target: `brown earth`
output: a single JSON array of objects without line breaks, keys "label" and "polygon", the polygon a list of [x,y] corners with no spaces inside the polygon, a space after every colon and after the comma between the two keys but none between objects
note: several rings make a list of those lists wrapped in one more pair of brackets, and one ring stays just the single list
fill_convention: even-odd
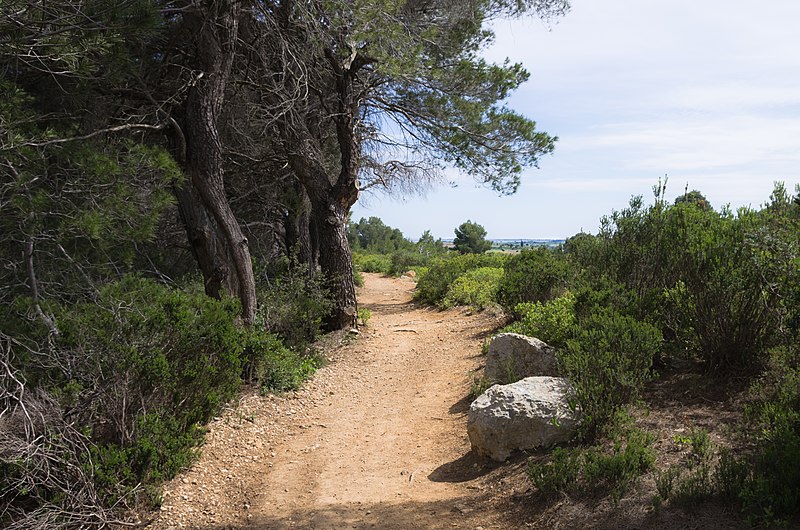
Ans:
[{"label": "brown earth", "polygon": [[[641,482],[617,504],[593,498],[544,498],[532,490],[524,472],[526,456],[520,454],[502,466],[473,455],[465,432],[469,389],[481,365],[481,345],[500,322],[488,313],[473,314],[461,308],[442,312],[411,304],[412,280],[365,274],[366,284],[359,292],[360,307],[372,310],[372,318],[358,336],[339,335],[337,346],[326,350],[330,361],[302,390],[283,396],[246,395],[212,423],[201,456],[187,472],[165,486],[161,509],[148,526],[154,530],[181,528],[237,529],[242,528],[298,528],[321,529],[356,528],[404,529],[409,528],[736,528],[737,519],[718,507],[705,507],[702,514],[669,509],[654,513],[648,502],[654,492],[653,478]],[[653,413],[644,421],[667,433],[659,441],[669,446],[672,431],[681,432],[685,417],[671,407],[662,415]],[[714,415],[713,403],[707,413]]]}]

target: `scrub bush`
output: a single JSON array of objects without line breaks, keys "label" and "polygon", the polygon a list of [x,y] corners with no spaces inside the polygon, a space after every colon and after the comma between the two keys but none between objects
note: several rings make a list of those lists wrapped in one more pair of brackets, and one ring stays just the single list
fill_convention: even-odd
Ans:
[{"label": "scrub bush", "polygon": [[[236,324],[240,304],[234,299],[215,300],[206,296],[197,285],[180,291],[134,275],[101,287],[95,300],[70,305],[49,303],[46,308],[56,319],[61,333],[39,342],[45,346],[34,351],[35,343],[12,342],[3,362],[15,375],[0,386],[0,400],[12,411],[2,425],[0,440],[0,515],[4,523],[34,514],[52,526],[68,526],[68,516],[89,506],[122,507],[158,501],[155,486],[173,476],[193,459],[195,447],[202,441],[203,426],[238,392],[244,372],[249,372],[263,386],[279,391],[294,388],[318,366],[318,360],[293,353],[261,325],[248,330]],[[27,382],[35,382],[36,392],[19,393]],[[29,410],[40,411],[34,416],[21,414],[20,402]],[[24,301],[17,301],[16,308],[24,308]],[[62,478],[71,477],[67,486]]]},{"label": "scrub bush", "polygon": [[477,310],[482,310],[496,304],[496,294],[499,282],[503,275],[503,268],[482,267],[467,272],[456,279],[450,286],[446,295],[439,306],[445,308],[461,305],[467,305]]},{"label": "scrub bush", "polygon": [[580,408],[583,415],[582,431],[585,438],[590,439],[608,430],[619,410],[637,398],[643,386],[653,375],[651,369],[654,357],[661,347],[662,339],[660,331],[651,325],[620,314],[612,309],[606,308],[595,312],[579,323],[574,338],[567,340],[566,345],[558,354],[558,360],[562,370],[570,380],[572,387],[570,399],[573,406]]},{"label": "scrub bush", "polygon": [[529,302],[520,304],[515,307],[514,313],[521,316],[521,320],[510,325],[503,329],[503,332],[513,332],[537,338],[553,346],[560,347],[566,344],[567,340],[572,337],[576,320],[574,311],[575,299],[571,293],[567,293],[551,301],[545,303],[537,302]]},{"label": "scrub bush", "polygon": [[540,247],[533,249],[525,249],[520,253],[509,258],[504,267],[505,273],[498,290],[498,301],[509,314],[514,311],[519,304],[527,302],[546,302],[558,296],[565,290],[570,274],[570,265],[563,256],[547,248]]},{"label": "scrub bush", "polygon": [[502,268],[507,260],[505,255],[497,253],[490,253],[486,254],[474,254],[456,255],[435,259],[425,273],[418,278],[417,286],[414,296],[415,300],[424,304],[437,305],[441,303],[447,294],[451,284],[459,277],[468,271],[485,267],[494,268]]}]

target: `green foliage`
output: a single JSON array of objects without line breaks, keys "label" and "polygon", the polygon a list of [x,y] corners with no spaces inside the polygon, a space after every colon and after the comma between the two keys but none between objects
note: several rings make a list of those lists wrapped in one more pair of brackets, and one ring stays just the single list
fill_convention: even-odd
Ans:
[{"label": "green foliage", "polygon": [[537,302],[520,304],[515,307],[514,313],[521,316],[520,320],[504,328],[502,332],[512,332],[538,338],[553,346],[562,347],[575,331],[576,318],[574,309],[575,297],[568,292],[563,295],[546,303]]},{"label": "green foliage", "polygon": [[563,292],[570,274],[568,263],[562,256],[547,248],[524,249],[521,253],[511,257],[505,265],[505,273],[498,292],[498,300],[507,311],[511,312],[520,304],[526,302],[546,302],[554,298]]},{"label": "green foliage", "polygon": [[[362,218],[356,223],[350,223],[348,227],[348,239],[353,250],[362,250],[376,254],[388,254],[400,250],[412,250],[414,246],[412,242],[404,238],[402,232],[398,229],[385,225],[381,219],[373,216],[368,219]],[[382,272],[380,271],[364,271],[368,272]]]},{"label": "green foliage", "polygon": [[[455,9],[444,6],[436,9],[410,9],[398,2],[369,3],[370,8],[346,10],[334,3],[334,11],[357,12],[356,21],[348,21],[347,26],[361,28],[355,31],[366,44],[365,55],[375,59],[375,74],[384,82],[376,84],[375,105],[383,119],[395,122],[399,128],[410,132],[404,139],[404,147],[429,166],[452,165],[501,193],[512,193],[519,187],[521,170],[527,165],[536,165],[540,156],[553,152],[555,139],[536,130],[535,123],[508,108],[502,101],[529,76],[521,65],[508,62],[493,64],[480,57],[480,50],[493,40],[489,22],[496,17],[520,16],[526,13],[553,14],[566,11],[568,3],[562,0],[534,2],[461,3]],[[383,170],[391,177],[404,176],[408,171],[407,165],[392,164]]]},{"label": "green foliage", "polygon": [[693,191],[688,191],[683,195],[678,196],[675,200],[674,205],[682,204],[689,204],[704,210],[711,209],[711,205],[704,195],[699,190],[691,190]]},{"label": "green foliage", "polygon": [[484,227],[468,220],[455,229],[455,236],[453,243],[456,250],[462,254],[481,254],[487,251],[491,248],[491,243],[485,239],[487,233]]},{"label": "green foliage", "polygon": [[600,491],[610,494],[613,501],[617,501],[640,476],[651,469],[655,461],[655,454],[651,446],[654,439],[653,435],[639,429],[629,427],[623,431],[616,433],[610,446],[597,446],[569,449],[555,448],[547,462],[542,463],[530,462],[528,468],[528,475],[535,486],[542,492],[548,494],[560,492],[571,493],[579,490]]},{"label": "green foliage", "polygon": [[[398,230],[385,226],[377,217],[373,217],[368,221],[362,220],[358,223],[350,225],[348,235],[354,248],[353,255],[354,268],[358,271],[388,274],[394,276],[399,276],[410,270],[414,270],[430,264],[434,258],[444,255],[447,251],[440,240],[434,240],[429,231],[424,232],[417,243],[412,243],[404,239]],[[375,231],[382,234],[382,236],[375,235]]]},{"label": "green foliage", "polygon": [[372,310],[365,308],[359,308],[357,312],[358,321],[358,325],[366,327],[372,315]]},{"label": "green foliage", "polygon": [[257,275],[258,318],[266,330],[279,336],[287,346],[297,349],[301,349],[316,338],[321,331],[322,323],[332,307],[330,296],[319,276],[310,276],[304,267],[295,267],[277,271],[271,278],[266,270],[261,270]]},{"label": "green foliage", "polygon": [[552,451],[549,461],[542,463],[531,461],[528,466],[528,475],[535,487],[544,493],[550,494],[560,492],[572,491],[575,487],[581,472],[582,462],[582,454],[580,450],[570,450],[556,446]]},{"label": "green foliage", "polygon": [[655,476],[655,481],[659,502],[667,501],[671,497],[674,490],[676,478],[677,480],[680,475],[680,468],[672,466],[663,471],[656,471]]},{"label": "green foliage", "polygon": [[434,260],[426,273],[418,277],[417,287],[414,295],[414,299],[424,304],[437,305],[443,301],[452,283],[459,277],[468,271],[484,267],[495,268],[502,268],[507,258],[501,254],[491,253],[487,254],[475,254],[455,255]]},{"label": "green foliage", "polygon": [[250,330],[247,339],[245,350],[249,379],[258,383],[262,393],[275,392],[279,393],[298,389],[322,364],[322,358],[313,354],[309,355],[302,355],[284,345],[278,337],[262,330]]},{"label": "green foliage", "polygon": [[610,454],[598,449],[586,451],[584,458],[584,474],[586,482],[595,488],[599,487],[606,491],[610,491],[613,499],[618,499],[638,477],[652,468],[655,461],[655,454],[651,446],[654,439],[653,434],[637,429],[632,429],[625,436],[623,440],[618,437],[614,439]]},{"label": "green foliage", "polygon": [[234,396],[239,387],[249,333],[234,324],[239,305],[233,300],[217,301],[200,294],[173,290],[145,279],[130,276],[101,289],[97,301],[60,308],[57,314],[62,332],[57,346],[73,359],[74,370],[70,379],[52,373],[54,389],[82,388],[72,399],[81,404],[75,411],[96,445],[98,487],[114,502],[140,482],[153,483],[169,478],[190,460],[194,446],[201,440],[199,426],[208,421],[224,402]]},{"label": "green foliage", "polygon": [[[655,204],[645,208],[641,197],[634,197],[627,208],[604,219],[598,238],[583,236],[565,244],[566,253],[589,278],[606,277],[630,290],[637,298],[626,312],[658,325],[670,342],[667,350],[687,352],[702,359],[708,371],[721,372],[753,367],[763,360],[763,352],[776,338],[776,324],[782,311],[776,290],[790,269],[784,265],[779,275],[769,275],[765,269],[768,255],[787,264],[797,252],[796,236],[790,236],[792,230],[770,231],[765,225],[776,222],[767,209],[759,213],[745,208],[734,213],[726,209],[720,212],[681,201],[672,207],[663,201],[663,188],[659,186]],[[789,211],[792,205],[784,193],[775,206],[776,211]],[[782,278],[779,284],[772,283],[772,278]]]},{"label": "green foliage", "polygon": [[470,389],[469,396],[473,401],[487,391],[494,383],[489,379],[485,377],[481,376],[473,376],[472,383]]},{"label": "green foliage", "polygon": [[620,314],[611,309],[597,311],[579,323],[579,330],[558,354],[559,364],[572,383],[572,394],[570,398],[574,406],[579,407],[583,415],[582,428],[585,437],[591,439],[608,428],[618,411],[627,404],[637,399],[643,386],[652,376],[652,363],[661,346],[662,338],[660,332],[651,325]]},{"label": "green foliage", "polygon": [[[725,470],[728,476],[738,480],[728,480],[727,484],[732,484],[727,493],[735,492],[746,514],[754,522],[770,525],[791,520],[800,514],[800,470],[796,464],[800,458],[800,354],[796,346],[789,352],[776,352],[773,356],[769,369],[765,376],[755,387],[756,400],[746,408],[745,418],[757,428],[756,447],[752,455],[739,459],[732,458]],[[749,471],[745,476],[742,469],[746,465]]]},{"label": "green foliage", "polygon": [[[214,300],[195,289],[179,291],[133,275],[101,288],[95,301],[68,305],[48,304],[61,329],[53,345],[62,364],[71,368],[67,373],[50,364],[40,365],[15,354],[16,361],[23,361],[25,378],[51,394],[70,417],[71,424],[88,434],[85,468],[107,506],[136,501],[131,495],[139,483],[146,486],[143,491],[173,476],[193,459],[194,449],[202,440],[202,426],[238,391],[243,373],[266,389],[277,391],[293,390],[319,366],[319,358],[296,354],[262,326],[246,329],[237,325],[238,300]],[[2,465],[14,465],[0,458]]]},{"label": "green foliage", "polygon": [[388,274],[392,266],[391,257],[381,254],[367,254],[360,251],[353,251],[353,259],[354,269],[359,272],[378,273]]},{"label": "green foliage", "polygon": [[496,293],[499,282],[503,275],[503,268],[482,267],[466,272],[450,284],[448,291],[440,305],[443,309],[461,305],[467,305],[477,310],[482,310],[496,304]]},{"label": "green foliage", "polygon": [[432,257],[423,254],[416,250],[411,251],[397,251],[391,254],[390,259],[391,263],[387,272],[393,276],[400,276],[406,272],[428,264],[432,261]]}]

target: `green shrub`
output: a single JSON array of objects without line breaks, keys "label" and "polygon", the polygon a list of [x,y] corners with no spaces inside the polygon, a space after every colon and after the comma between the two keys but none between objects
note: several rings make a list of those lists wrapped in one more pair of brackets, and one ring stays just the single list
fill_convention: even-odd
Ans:
[{"label": "green shrub", "polygon": [[545,303],[537,302],[528,302],[517,305],[514,310],[515,315],[521,315],[521,320],[510,325],[503,329],[503,332],[512,332],[534,337],[544,341],[551,345],[559,347],[563,346],[573,333],[576,320],[574,312],[575,297],[569,292],[553,300]]},{"label": "green shrub", "polygon": [[548,462],[529,462],[527,472],[532,483],[542,492],[548,494],[571,491],[574,489],[581,472],[582,464],[582,452],[578,449],[571,450],[559,447],[555,447]]},{"label": "green shrub", "polygon": [[354,270],[361,272],[374,273],[379,273],[388,274],[392,267],[392,262],[389,255],[368,253],[355,251],[353,254],[353,262]]},{"label": "green shrub", "polygon": [[512,312],[519,304],[527,302],[546,302],[561,294],[566,287],[566,283],[570,275],[570,269],[568,261],[563,256],[547,248],[540,247],[533,249],[525,249],[520,253],[509,258],[504,267],[505,273],[498,290],[498,300],[507,312]]},{"label": "green shrub", "polygon": [[759,364],[764,350],[773,334],[775,313],[769,308],[774,305],[766,280],[756,265],[752,248],[746,242],[759,223],[758,216],[751,210],[740,210],[736,216],[727,212],[720,214],[685,205],[671,209],[667,221],[676,226],[675,231],[681,239],[674,242],[682,251],[672,266],[680,268],[680,275],[689,299],[684,305],[687,314],[679,323],[694,331],[699,351],[708,371],[723,372]]},{"label": "green shrub", "polygon": [[[81,466],[107,506],[134,503],[161,481],[171,478],[192,460],[195,447],[202,441],[203,427],[239,389],[243,374],[276,392],[296,388],[319,364],[318,358],[298,355],[257,322],[250,330],[236,324],[240,308],[237,299],[215,300],[206,296],[197,285],[182,292],[133,275],[101,288],[95,301],[67,306],[49,305],[59,323],[60,333],[53,346],[67,373],[54,366],[37,368],[29,362],[24,376],[39,383],[42,395],[53,395],[51,409],[48,413],[53,419],[68,414],[69,424],[62,427],[61,444],[67,447],[58,454],[62,466]],[[19,481],[22,475],[36,476],[36,454],[24,469],[0,455],[0,467],[12,466],[13,473],[1,480]],[[57,490],[47,493],[49,485],[41,485],[36,497],[51,504],[64,497]],[[75,453],[68,445],[80,444],[85,450]],[[43,452],[41,458],[54,459]]]},{"label": "green shrub", "polygon": [[651,370],[653,359],[659,350],[662,341],[660,332],[651,325],[620,314],[611,309],[597,311],[579,323],[579,328],[574,338],[568,340],[565,347],[558,354],[559,364],[572,383],[571,403],[581,410],[584,418],[582,423],[583,435],[590,439],[609,426],[617,413],[623,406],[638,398],[639,392],[652,375]]},{"label": "green shrub", "polygon": [[418,277],[417,286],[414,296],[415,300],[424,304],[433,305],[439,304],[446,296],[451,284],[460,276],[469,271],[483,267],[496,268],[502,268],[507,258],[502,254],[490,253],[492,254],[476,254],[454,255],[435,259],[426,273]]},{"label": "green shrub", "polygon": [[663,500],[671,499],[676,504],[686,506],[693,506],[714,496],[713,464],[712,460],[715,452],[715,447],[706,429],[693,427],[688,436],[679,436],[675,438],[677,443],[688,445],[690,449],[689,459],[684,473],[680,468],[675,468],[675,479],[670,497],[664,495]]},{"label": "green shrub", "polygon": [[583,490],[594,492],[601,491],[610,493],[612,500],[617,501],[640,476],[651,469],[655,461],[655,455],[652,445],[654,438],[652,434],[633,427],[629,427],[614,434],[611,446],[598,446],[571,449],[555,448],[549,460],[543,463],[529,463],[528,474],[534,485],[543,493],[572,492]]},{"label": "green shrub", "polygon": [[286,345],[296,349],[301,349],[319,335],[323,320],[329,313],[332,308],[332,301],[319,276],[310,276],[305,268],[300,267],[284,270],[270,278],[263,271],[259,274],[257,295],[259,306],[258,317],[265,330],[278,335]]},{"label": "green shrub", "polygon": [[453,281],[440,305],[443,309],[461,305],[468,305],[477,310],[482,310],[496,303],[496,294],[499,282],[503,275],[503,268],[482,267],[477,269],[470,270]]},{"label": "green shrub", "polygon": [[[754,523],[771,525],[788,521],[800,515],[800,468],[797,464],[800,459],[800,353],[795,345],[793,350],[775,352],[768,371],[754,389],[757,399],[745,408],[745,420],[756,430],[756,446],[752,454],[738,459],[730,459],[726,471],[728,479],[743,475],[741,468],[747,466],[746,478],[737,486],[736,480],[727,480],[735,486],[728,489],[727,494],[739,487],[737,496],[745,512]],[[726,477],[718,474],[718,482]]]},{"label": "green shrub", "polygon": [[151,483],[169,478],[191,458],[192,449],[200,440],[199,426],[208,421],[239,389],[249,332],[237,326],[238,300],[217,301],[198,291],[178,291],[138,277],[130,276],[101,289],[96,301],[62,308],[57,318],[62,332],[57,343],[65,358],[73,358],[73,376],[55,385],[79,405],[74,410],[79,424],[89,430],[98,458],[96,473],[102,490],[114,500],[138,483]]},{"label": "green shrub", "polygon": [[357,312],[357,319],[359,326],[363,326],[366,327],[372,315],[372,310],[365,308],[359,308]]},{"label": "green shrub", "polygon": [[473,380],[470,389],[469,397],[473,400],[477,399],[479,397],[489,389],[494,383],[489,379],[485,377],[475,375],[477,376],[473,376]]},{"label": "green shrub", "polygon": [[601,488],[605,491],[610,491],[613,499],[619,499],[622,495],[635,480],[653,467],[655,460],[655,453],[651,446],[654,440],[654,436],[648,432],[637,429],[631,429],[624,437],[619,437],[613,441],[613,445],[610,452],[596,448],[586,451],[584,458],[584,474],[586,482],[594,489]]},{"label": "green shrub", "polygon": [[279,393],[298,389],[322,364],[322,358],[315,355],[302,355],[290,349],[278,345],[273,349],[267,350],[266,354],[261,360],[257,374],[257,381],[263,393]]},{"label": "green shrub", "polygon": [[399,276],[410,270],[420,267],[426,266],[431,262],[433,258],[416,250],[399,250],[391,254],[390,259],[390,265],[387,273],[393,276]]}]

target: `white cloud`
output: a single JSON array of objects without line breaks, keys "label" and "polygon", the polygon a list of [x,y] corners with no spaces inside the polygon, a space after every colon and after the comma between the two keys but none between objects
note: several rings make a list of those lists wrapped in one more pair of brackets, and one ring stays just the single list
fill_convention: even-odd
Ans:
[{"label": "white cloud", "polygon": [[460,185],[455,191],[444,187],[430,193],[428,201],[415,199],[396,207],[383,203],[371,213],[415,236],[426,227],[447,238],[456,224],[468,218],[484,223],[494,237],[532,237],[567,236],[583,228],[592,230],[601,215],[623,207],[632,194],[652,198],[651,188],[665,173],[669,175],[668,199],[682,193],[685,185],[702,191],[716,207],[726,204],[758,206],[767,200],[775,180],[783,180],[791,190],[800,180],[800,52],[800,0],[706,0],[573,0],[573,11],[549,30],[535,20],[496,23],[497,42],[486,56],[500,62],[506,57],[522,62],[531,73],[531,80],[515,93],[510,106],[536,120],[542,129],[560,137],[554,156],[541,159],[541,170],[527,171],[518,196],[499,199],[491,191],[476,190],[471,179],[450,171],[446,176]]}]

